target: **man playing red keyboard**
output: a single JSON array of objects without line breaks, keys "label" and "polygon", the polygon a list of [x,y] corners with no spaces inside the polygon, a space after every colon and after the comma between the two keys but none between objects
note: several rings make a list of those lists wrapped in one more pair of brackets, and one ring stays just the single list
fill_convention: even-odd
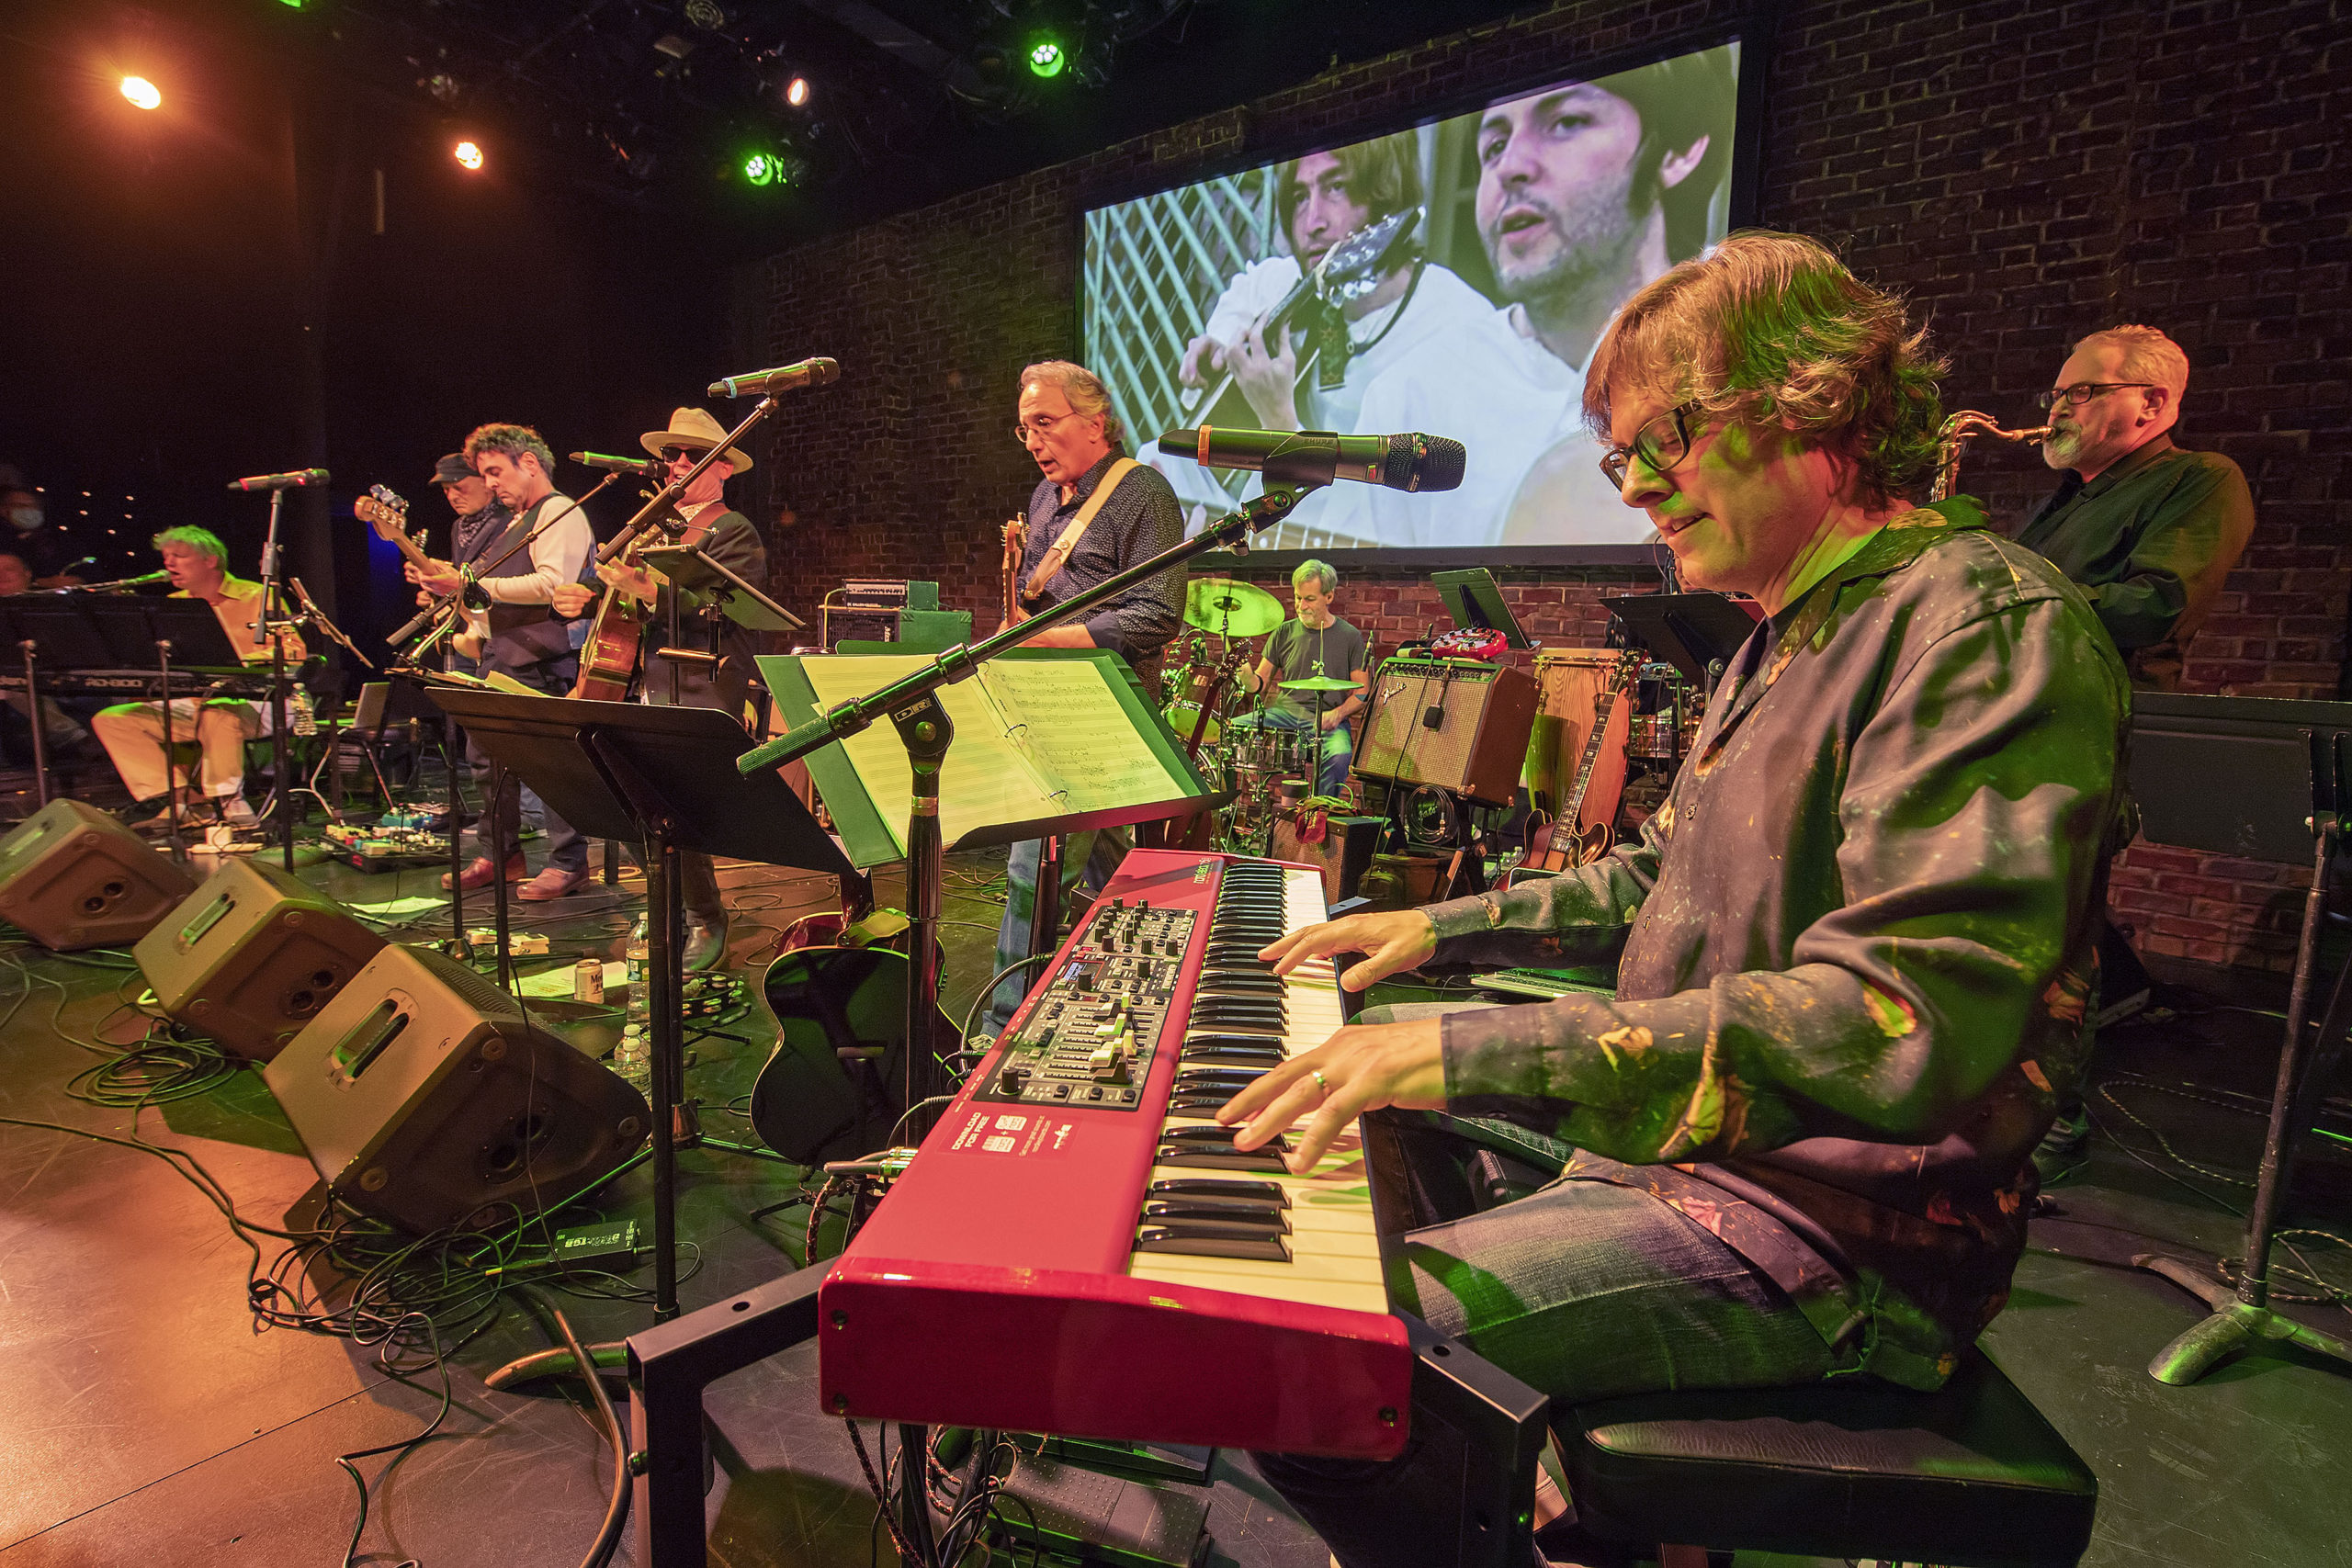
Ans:
[{"label": "man playing red keyboard", "polygon": [[[1618,957],[1617,994],[1500,1008],[1387,1010],[1396,1021],[1351,1027],[1260,1080],[1219,1112],[1250,1148],[1302,1121],[1291,1163],[1302,1169],[1359,1113],[1386,1106],[1506,1119],[1557,1151],[1559,1179],[1484,1213],[1436,1216],[1411,1235],[1391,1299],[1555,1398],[1872,1377],[1923,1390],[1939,1386],[2005,1300],[2036,1185],[2029,1156],[2086,1057],[2105,863],[2119,837],[2127,677],[2083,594],[2038,556],[1994,536],[1966,500],[1916,509],[1901,497],[1932,465],[1939,368],[1897,300],[1861,283],[1810,240],[1750,233],[1669,271],[1630,300],[1596,353],[1584,400],[1604,470],[1659,529],[1689,585],[1753,595],[1767,615],[1716,688],[1691,756],[1639,840],[1567,875],[1415,910],[1355,916],[1300,931],[1265,950],[1284,973],[1314,954],[1365,953],[1341,981],[1351,991],[1428,961],[1561,964]],[[1443,1561],[1458,1529],[1451,1495],[1411,1448],[1385,1465],[1266,1454],[1261,1467],[1351,1568]]]}]

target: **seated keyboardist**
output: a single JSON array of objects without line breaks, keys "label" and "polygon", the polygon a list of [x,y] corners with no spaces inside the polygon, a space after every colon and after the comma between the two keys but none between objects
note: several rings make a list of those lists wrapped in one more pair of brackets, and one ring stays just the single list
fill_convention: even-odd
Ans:
[{"label": "seated keyboardist", "polygon": [[[1584,397],[1605,472],[1657,526],[1689,585],[1753,595],[1768,614],[1714,693],[1692,755],[1639,840],[1567,875],[1411,911],[1358,915],[1296,932],[1266,950],[1284,971],[1316,954],[1364,953],[1341,981],[1351,990],[1430,961],[1566,964],[1619,955],[1616,995],[1469,1010],[1433,1004],[1349,1028],[1256,1082],[1219,1113],[1253,1147],[1295,1122],[1294,1169],[1363,1111],[1390,1106],[1502,1117],[1555,1138],[1563,1174],[1530,1195],[1416,1231],[1391,1298],[1555,1398],[1867,1377],[1932,1390],[2005,1302],[2036,1186],[2029,1156],[2086,1055],[2106,859],[2117,840],[2127,679],[2084,597],[2038,557],[1988,532],[1967,500],[1915,509],[1900,497],[1929,470],[1939,420],[1935,362],[1899,300],[1864,285],[1809,240],[1750,233],[1669,271],[1630,300],[1595,353]],[[1351,1568],[1442,1561],[1456,1528],[1411,1450],[1386,1465],[1261,1455],[1264,1471]]]},{"label": "seated keyboardist", "polygon": [[[110,705],[95,716],[91,726],[134,800],[130,816],[141,827],[161,827],[170,819],[166,792],[177,784],[187,820],[199,827],[213,820],[250,827],[256,818],[243,796],[243,743],[265,733],[268,710],[264,705],[243,700],[178,698],[172,705],[173,741],[184,752],[191,743],[199,755],[194,780],[184,764],[166,770],[162,703],[151,702]],[[248,664],[268,662],[271,649],[253,631],[262,584],[229,573],[225,547],[215,535],[200,527],[178,525],[153,536],[175,597],[195,597],[208,602],[232,646]],[[299,662],[306,653],[299,633],[283,635],[288,662]]]}]

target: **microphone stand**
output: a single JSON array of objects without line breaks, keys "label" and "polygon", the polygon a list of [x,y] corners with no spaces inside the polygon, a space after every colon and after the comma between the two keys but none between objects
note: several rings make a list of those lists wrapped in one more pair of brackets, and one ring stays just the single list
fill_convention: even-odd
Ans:
[{"label": "microphone stand", "polygon": [[953,647],[909,675],[869,694],[848,701],[737,758],[739,771],[747,775],[798,759],[824,746],[861,732],[887,715],[909,752],[913,777],[907,845],[911,978],[907,999],[904,1103],[910,1110],[921,1102],[929,1086],[929,1064],[936,1058],[931,1032],[940,978],[935,938],[941,917],[944,845],[939,828],[938,777],[955,733],[948,715],[934,694],[941,685],[968,678],[988,660],[1216,547],[1245,551],[1250,533],[1278,524],[1326,480],[1311,476],[1294,478],[1267,466],[1274,479],[1260,496],[1207,525],[1201,533],[1086,591],[974,644]]},{"label": "microphone stand", "polygon": [[[294,617],[282,615],[279,607],[279,542],[286,486],[280,485],[271,488],[268,525],[261,562],[261,592],[254,620],[250,625],[257,641],[266,639],[270,643],[273,783],[273,799],[277,814],[277,829],[286,872],[294,872],[293,795],[288,782],[290,754],[287,727],[287,681],[283,631],[296,623]],[[171,697],[167,687],[164,697],[167,707]]]}]

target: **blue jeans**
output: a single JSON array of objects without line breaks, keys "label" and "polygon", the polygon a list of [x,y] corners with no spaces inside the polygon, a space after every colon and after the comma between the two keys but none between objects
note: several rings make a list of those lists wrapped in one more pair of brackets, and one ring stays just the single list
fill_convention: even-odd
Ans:
[{"label": "blue jeans", "polygon": [[[1042,863],[1043,840],[1019,840],[1010,846],[1007,867],[1007,897],[997,944],[996,966],[1001,969],[1030,954],[1038,874]],[[1062,865],[1063,912],[1069,912],[1068,895],[1080,886],[1099,892],[1132,847],[1132,838],[1124,828],[1071,833],[1065,838]],[[986,1027],[989,1032],[1000,1032],[1038,977],[1040,966],[1033,966],[1001,981],[989,1001]]]},{"label": "blue jeans", "polygon": [[[1342,722],[1321,734],[1319,757],[1315,783],[1316,794],[1328,796],[1337,795],[1344,786],[1352,760],[1352,735],[1350,726]],[[1227,730],[1278,729],[1296,734],[1309,734],[1317,728],[1317,721],[1283,710],[1271,708],[1240,715],[1227,722]]]},{"label": "blue jeans", "polygon": [[[1832,1371],[1833,1354],[1813,1325],[1773,1283],[1706,1230],[1651,1194],[1596,1180],[1562,1179],[1499,1208],[1411,1231],[1406,1238],[1407,1278],[1391,1281],[1396,1305],[1469,1344],[1479,1355],[1555,1399],[1572,1403],[1630,1393],[1671,1389],[1789,1386],[1817,1382]],[[1261,1472],[1320,1535],[1345,1568],[1416,1565],[1450,1560],[1458,1531],[1458,1485],[1434,1453],[1427,1464],[1418,1432],[1396,1460],[1374,1462],[1271,1453],[1254,1456]]]}]

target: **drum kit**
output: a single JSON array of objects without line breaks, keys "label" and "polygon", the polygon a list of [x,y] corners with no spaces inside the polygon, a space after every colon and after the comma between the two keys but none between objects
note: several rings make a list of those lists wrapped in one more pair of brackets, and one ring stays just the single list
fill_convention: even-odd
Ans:
[{"label": "drum kit", "polygon": [[[1254,661],[1252,640],[1275,631],[1286,619],[1280,602],[1265,590],[1238,580],[1204,578],[1189,581],[1177,660],[1167,671],[1165,719],[1211,784],[1234,792],[1231,803],[1218,812],[1215,839],[1219,849],[1261,853],[1279,809],[1312,794],[1321,750],[1318,734],[1251,722],[1261,705],[1240,688],[1239,673]],[[1354,689],[1345,678],[1320,676],[1278,683],[1280,690],[1304,694]]]}]

